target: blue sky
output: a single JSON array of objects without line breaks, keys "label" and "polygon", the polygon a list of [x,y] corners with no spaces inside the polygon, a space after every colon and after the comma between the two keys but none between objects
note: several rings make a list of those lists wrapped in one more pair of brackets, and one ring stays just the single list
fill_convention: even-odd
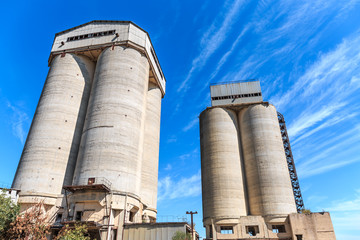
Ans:
[{"label": "blue sky", "polygon": [[5,186],[11,184],[22,149],[48,70],[47,62],[55,33],[94,20],[131,20],[149,32],[167,81],[167,91],[162,107],[158,205],[159,221],[173,221],[186,215],[187,210],[199,211],[195,219],[200,234],[204,236],[202,225],[199,131],[198,114],[210,105],[209,84],[256,78],[261,81],[264,98],[274,104],[285,117],[306,207],[314,211],[330,211],[337,237],[341,240],[357,239],[360,234],[360,150],[360,34],[360,0],[341,1],[337,0],[301,1],[288,0],[270,1],[110,1],[64,1],[5,1],[2,5],[0,43],[2,47],[0,97],[0,184]]}]

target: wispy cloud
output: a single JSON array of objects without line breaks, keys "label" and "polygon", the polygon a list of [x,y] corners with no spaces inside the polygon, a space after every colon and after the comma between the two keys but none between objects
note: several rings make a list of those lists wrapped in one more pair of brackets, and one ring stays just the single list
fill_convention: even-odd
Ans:
[{"label": "wispy cloud", "polygon": [[199,196],[201,193],[201,174],[199,170],[197,173],[191,176],[187,177],[183,177],[179,179],[169,176],[167,176],[159,180],[158,187],[158,201],[167,201],[167,200]]},{"label": "wispy cloud", "polygon": [[167,164],[165,168],[163,169],[167,171],[168,171],[172,169],[172,165],[171,164]]},{"label": "wispy cloud", "polygon": [[[203,35],[201,39],[201,47],[199,55],[193,59],[191,67],[185,79],[181,84],[177,91],[179,92],[186,90],[186,87],[194,72],[202,69],[208,60],[224,41],[227,37],[230,30],[233,25],[233,22],[236,18],[243,3],[243,0],[236,0],[233,4],[229,4],[230,0],[224,4],[225,8],[225,15],[221,14],[216,18],[212,24],[208,29]],[[222,24],[218,24],[219,21]]]},{"label": "wispy cloud", "polygon": [[22,144],[24,144],[26,136],[26,133],[25,128],[28,126],[29,122],[29,118],[27,114],[19,108],[20,107],[15,106],[8,101],[7,102],[7,106],[11,111],[11,117],[10,117],[13,135],[19,139]]},{"label": "wispy cloud", "polygon": [[356,189],[352,197],[347,197],[340,200],[334,201],[325,208],[326,211],[330,211],[333,223],[337,237],[337,239],[342,240],[358,239],[360,228],[359,221],[360,223],[360,189]]},{"label": "wispy cloud", "polygon": [[167,139],[167,143],[173,143],[177,141],[177,139],[176,135],[172,135]]},{"label": "wispy cloud", "polygon": [[292,137],[296,136],[302,132],[303,131],[319,122],[320,122],[332,115],[338,110],[342,108],[345,104],[346,103],[341,103],[343,104],[333,105],[327,105],[323,106],[320,110],[316,111],[307,112],[303,112],[303,114],[293,122],[290,124],[288,132],[290,137]]},{"label": "wispy cloud", "polygon": [[194,126],[198,124],[199,120],[199,118],[197,117],[195,118],[188,123],[182,130],[184,132],[186,132],[193,128]]}]

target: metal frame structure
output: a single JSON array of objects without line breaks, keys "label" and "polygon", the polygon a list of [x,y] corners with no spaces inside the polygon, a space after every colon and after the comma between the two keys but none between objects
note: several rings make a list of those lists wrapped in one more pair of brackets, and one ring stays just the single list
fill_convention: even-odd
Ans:
[{"label": "metal frame structure", "polygon": [[293,190],[297,211],[299,213],[300,213],[305,209],[303,200],[300,187],[299,182],[297,175],[294,161],[292,153],[289,139],[285,122],[283,115],[281,113],[277,112],[278,119],[283,143],[287,162],[289,172]]}]

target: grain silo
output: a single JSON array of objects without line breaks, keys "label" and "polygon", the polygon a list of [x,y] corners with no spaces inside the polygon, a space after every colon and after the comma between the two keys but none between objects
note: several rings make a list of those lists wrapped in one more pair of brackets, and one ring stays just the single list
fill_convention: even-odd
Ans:
[{"label": "grain silo", "polygon": [[124,223],[156,222],[157,186],[161,101],[165,93],[166,81],[149,37],[148,33],[130,21],[93,21],[56,34],[49,59],[50,70],[34,117],[13,184],[13,188],[21,190],[19,201],[22,205],[22,210],[26,210],[39,201],[45,202],[49,222],[68,222],[81,221],[86,222],[97,239],[121,239]]},{"label": "grain silo", "polygon": [[[203,223],[206,230],[206,239],[330,239],[335,239],[333,228],[328,214],[321,213],[308,216],[300,213],[304,207],[284,121],[282,115],[277,112],[274,106],[263,100],[259,81],[252,80],[220,85],[214,85],[210,87],[211,93],[212,107],[208,107],[200,115],[200,129],[203,207]],[[308,224],[313,225],[313,229],[306,229]],[[324,233],[324,229],[329,230]]]}]

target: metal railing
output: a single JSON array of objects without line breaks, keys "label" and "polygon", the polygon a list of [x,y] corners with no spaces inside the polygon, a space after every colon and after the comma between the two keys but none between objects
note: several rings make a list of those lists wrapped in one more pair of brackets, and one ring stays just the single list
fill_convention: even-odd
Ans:
[{"label": "metal railing", "polygon": [[305,209],[298,178],[292,153],[290,143],[284,118],[282,114],[278,112],[277,112],[280,129],[281,134],[285,152],[289,173],[296,205],[297,211],[299,213],[300,213]]},{"label": "metal railing", "polygon": [[107,179],[103,177],[95,177],[93,178],[81,178],[77,180],[76,186],[87,185],[91,185],[102,184],[111,189],[111,182]]}]

